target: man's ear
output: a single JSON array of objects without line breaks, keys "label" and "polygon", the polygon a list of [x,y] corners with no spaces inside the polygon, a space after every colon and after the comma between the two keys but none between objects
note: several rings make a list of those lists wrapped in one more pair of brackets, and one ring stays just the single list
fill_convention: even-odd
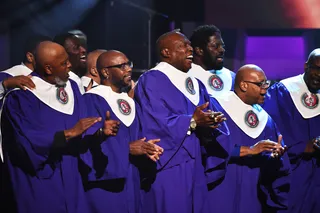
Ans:
[{"label": "man's ear", "polygon": [[45,65],[44,68],[45,73],[48,75],[52,75],[52,67],[49,65]]},{"label": "man's ear", "polygon": [[246,92],[248,88],[248,84],[246,82],[242,81],[241,83],[240,81],[240,89],[244,92]]},{"label": "man's ear", "polygon": [[200,47],[195,47],[194,50],[195,54],[201,56],[203,55],[203,49],[199,48]]},{"label": "man's ear", "polygon": [[34,61],[34,57],[32,53],[31,52],[27,52],[26,54],[26,58],[28,62],[28,63],[32,63]]},{"label": "man's ear", "polygon": [[161,56],[164,58],[169,58],[171,55],[169,49],[165,48],[166,49],[162,49],[161,52]]},{"label": "man's ear", "polygon": [[107,68],[103,68],[101,71],[102,76],[107,79],[109,79],[110,75]]},{"label": "man's ear", "polygon": [[98,77],[99,75],[98,71],[96,67],[94,67],[90,69],[90,74],[95,77]]}]

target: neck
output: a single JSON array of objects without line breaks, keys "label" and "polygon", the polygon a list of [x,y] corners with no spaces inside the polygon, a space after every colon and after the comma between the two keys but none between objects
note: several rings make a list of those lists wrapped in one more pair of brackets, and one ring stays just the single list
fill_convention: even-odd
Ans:
[{"label": "neck", "polygon": [[243,102],[248,105],[253,105],[249,100],[248,101],[244,92],[238,90],[240,89],[236,88],[235,89],[234,91],[235,93],[242,101]]},{"label": "neck", "polygon": [[309,87],[307,79],[307,75],[305,74],[303,77],[303,79],[309,91],[309,92],[314,93],[314,94],[319,92],[319,90],[316,90]]},{"label": "neck", "polygon": [[208,67],[205,65],[200,57],[194,56],[193,61],[193,63],[198,65],[202,67],[204,70],[208,70]]},{"label": "neck", "polygon": [[112,84],[110,80],[109,80],[106,79],[102,81],[102,85],[109,86],[112,90],[113,92],[117,93],[121,93],[121,88],[118,88],[120,87],[113,85],[115,84]]}]

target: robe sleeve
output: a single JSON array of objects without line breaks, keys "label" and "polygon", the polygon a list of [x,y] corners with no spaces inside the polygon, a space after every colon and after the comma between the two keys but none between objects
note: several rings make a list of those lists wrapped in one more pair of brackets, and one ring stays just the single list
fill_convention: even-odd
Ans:
[{"label": "robe sleeve", "polygon": [[[289,159],[286,152],[281,158],[274,158],[270,157],[270,154],[264,154],[265,161],[260,171],[260,188],[263,193],[265,201],[263,205],[266,212],[275,212],[278,210],[283,210],[287,209],[288,205],[288,195],[290,188],[290,177],[291,171]],[[284,147],[284,143],[282,140],[282,144]],[[277,131],[277,137],[279,134]],[[274,125],[276,130],[275,123]]]},{"label": "robe sleeve", "polygon": [[[190,114],[185,113],[185,109],[180,109],[181,107],[187,107],[187,103],[185,102],[184,106],[178,104],[183,102],[179,96],[177,101],[172,95],[172,86],[166,84],[169,84],[169,80],[162,74],[155,75],[155,71],[148,71],[151,72],[140,77],[139,81],[135,88],[135,100],[141,109],[139,114],[140,124],[142,128],[142,135],[148,139],[146,140],[159,138],[162,140],[157,144],[165,150],[158,163],[162,168],[182,146],[182,145],[187,137],[195,137],[194,133],[190,136],[187,134],[194,109]],[[162,85],[158,83],[162,81]]]},{"label": "robe sleeve", "polygon": [[293,120],[294,116],[294,113],[296,110],[289,93],[286,88],[282,83],[276,83],[269,89],[264,103],[263,107],[274,120],[279,128],[280,128],[284,135],[284,139],[289,150],[290,155],[290,159],[296,159],[293,161],[296,161],[302,157],[308,141],[305,141],[294,138],[294,134],[291,134],[292,130],[288,122],[297,122]]},{"label": "robe sleeve", "polygon": [[2,104],[2,100],[6,92],[6,90],[3,85],[3,81],[10,77],[13,77],[6,73],[1,72],[3,73],[0,73],[0,99]]},{"label": "robe sleeve", "polygon": [[17,159],[16,163],[23,169],[35,174],[44,173],[46,174],[51,173],[54,167],[51,160],[56,159],[57,161],[55,145],[61,143],[61,141],[57,142],[56,140],[61,140],[61,131],[55,132],[50,130],[49,120],[46,126],[37,122],[36,116],[38,111],[39,100],[28,91],[16,90],[7,95],[3,108],[2,117],[2,122],[3,131],[11,132],[7,134],[10,138],[3,138],[9,143],[5,144],[8,146],[9,158],[12,160]]}]

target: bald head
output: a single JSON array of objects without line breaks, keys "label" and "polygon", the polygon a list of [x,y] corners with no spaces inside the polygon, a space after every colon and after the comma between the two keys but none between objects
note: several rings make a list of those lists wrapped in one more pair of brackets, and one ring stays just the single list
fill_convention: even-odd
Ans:
[{"label": "bald head", "polygon": [[87,71],[90,72],[90,69],[94,68],[95,67],[96,67],[98,57],[103,53],[107,51],[108,50],[99,49],[97,50],[95,50],[89,53],[87,57]]},{"label": "bald head", "polygon": [[249,64],[242,66],[238,71],[236,75],[235,82],[235,87],[238,86],[239,86],[240,82],[244,81],[248,81],[255,80],[257,79],[257,75],[261,75],[261,74],[265,75],[263,70],[258,66],[253,64]]},{"label": "bald head", "polygon": [[45,65],[52,65],[57,58],[63,56],[65,52],[66,53],[64,48],[60,45],[56,43],[49,41],[42,41],[38,46],[36,50],[35,56],[36,60],[36,64],[37,70],[42,69],[43,69]]},{"label": "bald head", "polygon": [[235,92],[242,101],[248,105],[261,104],[264,102],[264,97],[270,84],[270,81],[267,81],[264,71],[259,67],[255,65],[251,64],[249,64],[241,67],[238,71],[236,75],[234,88]]},{"label": "bald head", "polygon": [[100,73],[100,71],[102,68],[107,67],[124,63],[123,60],[123,58],[127,59],[126,55],[119,51],[115,50],[110,50],[100,54],[100,55],[97,60],[97,69],[98,69]]},{"label": "bald head", "polygon": [[68,54],[62,46],[56,43],[49,41],[44,41],[39,44],[36,50],[35,56],[36,60],[36,67],[35,71],[46,81],[52,84],[63,85],[67,82],[69,77],[68,73],[70,70],[71,65],[68,58]]},{"label": "bald head", "polygon": [[315,49],[309,54],[308,59],[306,63],[309,64],[309,65],[314,63],[315,59],[316,59],[320,57],[320,48],[316,48],[318,49]]},{"label": "bald head", "polygon": [[175,31],[171,31],[162,35],[157,39],[156,44],[159,57],[161,58],[161,51],[165,49],[170,49],[175,41],[178,39],[180,38],[178,37],[185,36],[178,31],[180,30],[173,30]]}]

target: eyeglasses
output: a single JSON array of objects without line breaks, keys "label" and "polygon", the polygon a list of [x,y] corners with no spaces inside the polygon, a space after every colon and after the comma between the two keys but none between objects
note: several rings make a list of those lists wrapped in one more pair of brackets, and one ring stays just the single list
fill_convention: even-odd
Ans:
[{"label": "eyeglasses", "polygon": [[267,81],[257,82],[245,81],[243,82],[251,83],[256,85],[262,89],[266,89],[270,87],[271,83],[271,81],[269,80],[265,80]]},{"label": "eyeglasses", "polygon": [[116,65],[115,65],[104,67],[102,68],[118,68],[122,70],[124,70],[128,67],[132,69],[133,67],[133,62],[131,61],[129,61],[124,63]]}]

